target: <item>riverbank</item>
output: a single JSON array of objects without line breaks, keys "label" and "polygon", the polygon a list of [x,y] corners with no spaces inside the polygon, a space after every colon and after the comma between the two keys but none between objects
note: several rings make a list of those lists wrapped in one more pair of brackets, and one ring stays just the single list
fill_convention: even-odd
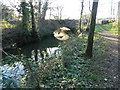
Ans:
[{"label": "riverbank", "polygon": [[[18,22],[13,23],[15,22],[9,22],[9,24],[17,26],[13,28],[6,28],[2,29],[2,45],[3,49],[7,49],[14,48],[24,45],[34,43],[35,41],[34,37],[33,39],[30,32],[32,31],[27,31],[29,32],[25,34],[25,31],[22,30],[21,22],[20,21]],[[40,40],[42,40],[46,37],[51,36],[49,35],[53,35],[53,32],[59,28],[64,26],[69,27],[72,31],[73,33],[76,32],[77,28],[76,30],[76,25],[78,24],[78,20],[59,20],[61,21],[57,20],[45,20],[45,21],[40,29],[40,31],[37,31],[37,33],[39,37]],[[29,29],[30,30],[31,30],[30,26]]]},{"label": "riverbank", "polygon": [[[95,38],[94,53],[94,57],[91,59],[86,59],[83,55],[85,52],[86,47],[87,43],[87,39],[85,36],[84,38],[80,37],[79,38],[75,37],[71,37],[67,40],[59,44],[58,48],[61,48],[57,50],[56,53],[49,57],[49,56],[43,59],[39,58],[37,62],[35,62],[33,58],[26,58],[24,55],[18,56],[17,55],[15,59],[14,57],[10,58],[9,56],[5,59],[4,64],[9,62],[10,66],[14,66],[13,62],[22,62],[25,68],[26,75],[30,76],[28,77],[22,77],[26,83],[26,85],[20,81],[22,84],[18,85],[18,87],[30,87],[51,88],[69,88],[67,87],[76,88],[92,88],[92,87],[96,88],[104,86],[101,81],[105,81],[104,80],[101,75],[95,73],[97,72],[94,71],[100,70],[103,68],[99,68],[99,64],[95,64],[98,59],[102,59],[106,57],[106,55],[105,51],[107,51],[108,50],[104,47],[102,47],[103,45],[106,46],[106,43],[104,39],[103,41],[103,38],[99,36],[96,36]],[[47,53],[44,50],[44,52],[41,53],[44,53],[46,57]],[[34,45],[35,50],[36,50],[36,46]],[[108,87],[106,84],[105,87]],[[34,54],[35,56],[35,51]],[[34,79],[34,83],[33,81]],[[103,52],[104,51],[104,54]],[[25,79],[26,78],[28,79]]]}]

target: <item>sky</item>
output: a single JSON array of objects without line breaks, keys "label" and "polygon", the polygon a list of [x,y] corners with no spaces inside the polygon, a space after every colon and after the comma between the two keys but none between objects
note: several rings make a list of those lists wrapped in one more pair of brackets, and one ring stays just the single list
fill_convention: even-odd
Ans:
[{"label": "sky", "polygon": [[[58,6],[63,6],[63,17],[66,18],[79,18],[80,17],[81,3],[82,0],[53,0],[56,2],[53,2],[58,4]],[[98,18],[104,18],[111,17],[111,6],[112,4],[112,8],[116,10],[113,12],[115,12],[114,16],[115,18],[117,14],[118,2],[119,1],[120,1],[120,0],[103,0],[99,0],[98,8],[97,17]],[[89,14],[90,13],[89,8],[89,0],[84,0],[84,12],[85,14]],[[90,0],[91,10],[92,8],[92,4],[93,0]]]},{"label": "sky", "polygon": [[[80,18],[81,2],[83,0],[49,0],[50,2],[49,6],[52,7],[59,7],[57,6],[63,7],[62,12],[62,19],[69,19],[67,18],[72,19],[78,19]],[[98,8],[97,17],[98,18],[107,18],[112,16],[113,17],[117,17],[117,11],[118,5],[118,1],[120,1],[120,0],[99,0]],[[89,0],[84,0],[84,14],[88,14],[90,13],[89,8]],[[13,4],[13,5],[17,4],[17,0],[0,0],[1,1],[5,4],[7,4],[9,6]],[[47,14],[46,18],[50,18],[49,13],[50,15],[50,10],[47,11],[48,16]],[[114,15],[111,15],[111,6],[111,4],[114,12]],[[90,3],[91,7],[90,7],[92,10],[92,4],[93,0],[90,0]],[[55,10],[54,13],[52,12],[54,14],[55,14]]]}]

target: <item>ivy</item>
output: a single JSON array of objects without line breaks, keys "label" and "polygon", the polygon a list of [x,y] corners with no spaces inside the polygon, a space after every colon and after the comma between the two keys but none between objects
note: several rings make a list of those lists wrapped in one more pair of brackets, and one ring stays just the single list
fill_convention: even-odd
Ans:
[{"label": "ivy", "polygon": [[25,37],[28,33],[28,31],[29,27],[28,29],[30,20],[30,15],[29,4],[25,2],[21,2],[21,6],[20,4],[22,12],[22,30],[24,31]]}]

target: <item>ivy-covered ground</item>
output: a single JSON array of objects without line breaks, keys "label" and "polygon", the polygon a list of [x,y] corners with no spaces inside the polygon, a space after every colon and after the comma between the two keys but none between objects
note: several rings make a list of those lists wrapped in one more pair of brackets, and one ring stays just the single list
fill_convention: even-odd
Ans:
[{"label": "ivy-covered ground", "polygon": [[[56,50],[56,54],[52,55],[52,57],[48,57],[44,59],[40,60],[37,61],[39,62],[36,62],[32,59],[31,58],[27,58],[23,55],[19,56],[9,56],[5,58],[3,64],[7,63],[8,64],[9,62],[9,66],[14,67],[16,67],[16,65],[12,63],[17,62],[21,62],[24,67],[23,69],[25,72],[21,75],[21,79],[16,79],[14,75],[10,77],[9,78],[3,75],[4,77],[3,81],[5,80],[4,84],[3,82],[3,87],[7,87],[8,88],[12,87],[17,88],[26,88],[24,87],[31,88],[38,88],[36,87],[43,88],[109,88],[114,87],[111,77],[109,77],[110,72],[109,74],[106,70],[110,63],[110,61],[108,65],[107,57],[109,56],[109,50],[110,48],[108,43],[107,40],[102,37],[98,35],[95,36],[94,41],[94,47],[93,51],[94,55],[92,59],[88,59],[84,57],[84,54],[86,49],[87,43],[87,39],[86,35],[82,35],[85,37],[72,37],[68,40],[64,41],[65,42],[60,43],[59,48],[60,48],[57,52]],[[44,52],[44,54],[48,54],[46,53]]]}]

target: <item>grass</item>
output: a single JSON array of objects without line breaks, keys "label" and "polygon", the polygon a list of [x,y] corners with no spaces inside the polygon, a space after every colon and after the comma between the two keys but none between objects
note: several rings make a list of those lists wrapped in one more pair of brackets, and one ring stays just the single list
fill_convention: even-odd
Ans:
[{"label": "grass", "polygon": [[102,31],[96,24],[95,29],[95,33],[101,33]]},{"label": "grass", "polygon": [[102,28],[110,32],[112,33],[110,34],[117,35],[118,35],[118,23],[116,22],[111,23],[102,25],[101,26]]},{"label": "grass", "polygon": [[112,24],[110,23],[108,24],[101,25],[103,26],[101,27],[108,31],[112,29]]}]

